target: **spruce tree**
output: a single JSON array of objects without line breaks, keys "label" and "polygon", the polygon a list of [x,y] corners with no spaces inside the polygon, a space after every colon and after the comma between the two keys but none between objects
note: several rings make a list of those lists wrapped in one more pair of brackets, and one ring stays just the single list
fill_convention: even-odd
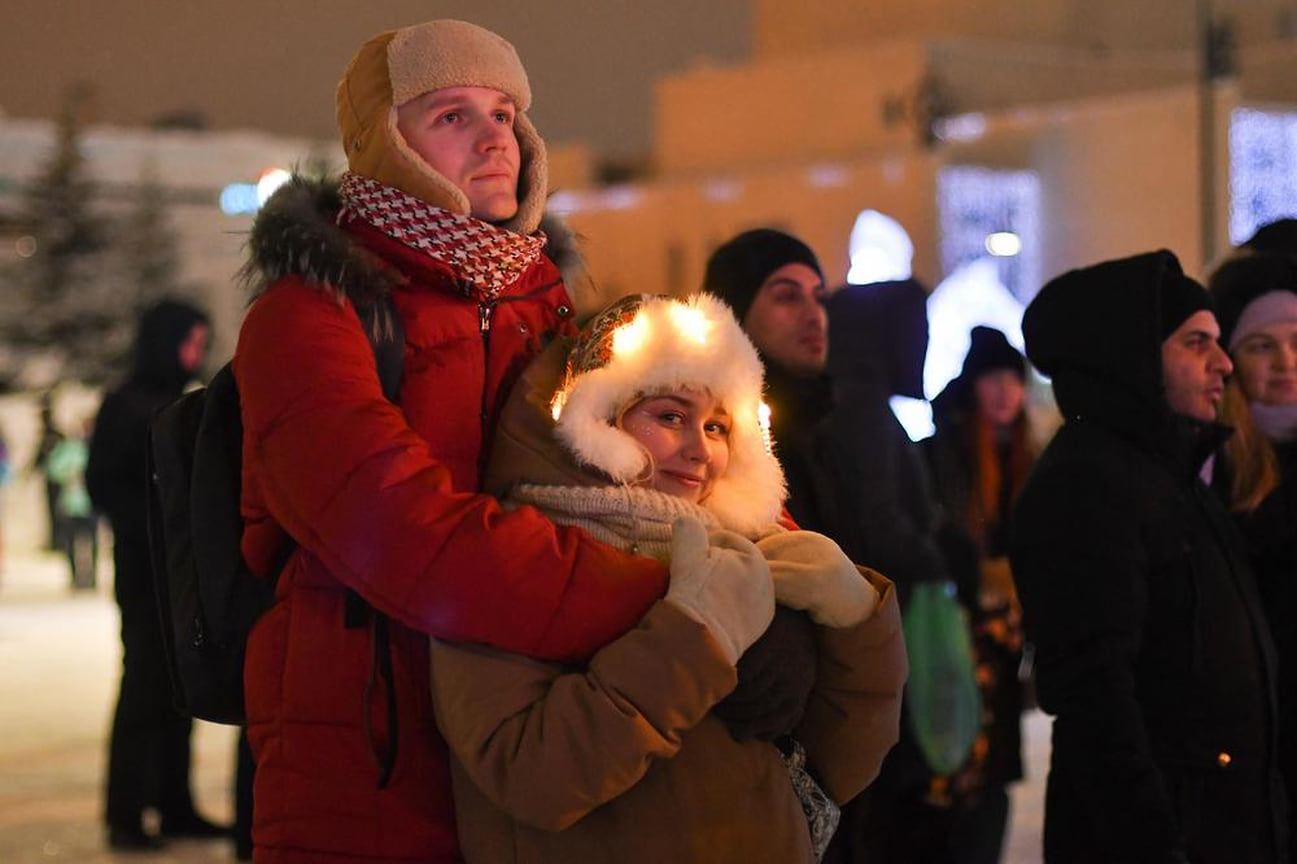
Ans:
[{"label": "spruce tree", "polygon": [[57,118],[54,146],[44,166],[25,191],[23,219],[32,233],[31,255],[13,264],[4,275],[5,295],[0,312],[0,328],[10,349],[8,375],[18,386],[46,388],[71,378],[94,384],[105,380],[95,358],[100,354],[107,326],[113,317],[112,308],[97,296],[106,289],[104,267],[108,245],[107,223],[94,209],[95,189],[81,151],[80,141],[92,94],[86,85],[78,85],[68,92]]},{"label": "spruce tree", "polygon": [[26,189],[24,218],[34,241],[34,252],[0,274],[0,333],[8,350],[0,353],[0,384],[43,389],[71,379],[89,385],[107,385],[126,374],[139,313],[152,301],[179,293],[177,239],[167,222],[165,196],[154,165],[146,162],[129,201],[109,211],[92,178],[79,146],[92,93],[83,85],[70,91],[59,115],[53,149],[46,164]]},{"label": "spruce tree", "polygon": [[178,239],[167,218],[164,190],[158,181],[156,164],[148,160],[143,166],[139,183],[135,190],[130,211],[121,224],[121,230],[114,243],[125,278],[133,288],[136,312],[159,299],[177,295],[179,268]]}]

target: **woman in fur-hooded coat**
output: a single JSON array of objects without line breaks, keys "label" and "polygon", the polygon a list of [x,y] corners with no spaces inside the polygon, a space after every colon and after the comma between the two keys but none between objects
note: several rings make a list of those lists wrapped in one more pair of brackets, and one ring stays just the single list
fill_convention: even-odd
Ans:
[{"label": "woman in fur-hooded coat", "polygon": [[[658,298],[627,298],[599,317],[570,353],[567,339],[550,346],[524,375],[502,417],[492,455],[487,487],[643,556],[667,557],[674,521],[683,516],[753,537],[770,562],[779,602],[806,609],[817,622],[819,669],[805,715],[793,734],[793,775],[802,763],[832,800],[842,803],[868,784],[898,734],[900,692],[907,670],[896,599],[889,582],[870,570],[857,570],[827,537],[776,527],[784,487],[760,423],[761,363],[726,306],[705,294],[684,302]],[[519,862],[813,862],[812,836],[829,839],[812,827],[777,744],[759,740],[737,741],[709,710],[736,686],[736,670],[706,626],[676,606],[668,593],[633,630],[578,667],[543,664],[516,655],[438,642],[432,648],[433,693],[439,722],[452,751],[457,815],[468,862]],[[699,505],[634,483],[648,467],[643,448],[616,424],[616,418],[642,396],[682,388],[706,387],[729,414],[729,467]],[[644,341],[627,357],[610,334],[594,335],[610,319]],[[673,328],[674,317],[705,323],[705,341]]]},{"label": "woman in fur-hooded coat", "polygon": [[[545,196],[544,148],[525,116],[531,98],[521,66],[509,43],[471,24],[439,21],[380,35],[361,48],[338,87],[338,121],[351,169],[337,186],[295,181],[277,193],[258,217],[250,239],[252,276],[261,290],[242,327],[233,366],[242,401],[244,555],[253,571],[270,579],[289,537],[296,549],[278,577],[275,604],[257,623],[249,638],[245,675],[248,733],[257,761],[253,855],[258,862],[459,861],[447,752],[436,728],[428,686],[428,636],[489,644],[551,660],[579,662],[638,621],[666,586],[662,564],[600,544],[579,530],[556,527],[533,510],[503,511],[495,499],[479,493],[484,443],[515,378],[550,336],[571,331],[575,305],[553,260],[557,253],[536,230]],[[498,225],[473,219],[463,195],[405,146],[395,126],[394,75],[404,69],[406,92],[484,82],[452,74],[485,67],[498,73],[485,83],[512,97],[521,155],[518,216]],[[387,294],[404,331],[404,372],[397,405],[385,400],[361,317]],[[418,78],[419,47],[441,59],[441,77]],[[385,647],[370,609],[388,620]]]}]

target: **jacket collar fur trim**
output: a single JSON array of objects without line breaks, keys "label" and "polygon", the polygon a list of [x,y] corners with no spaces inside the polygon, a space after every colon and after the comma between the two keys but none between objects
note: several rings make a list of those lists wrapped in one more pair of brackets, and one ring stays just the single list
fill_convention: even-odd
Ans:
[{"label": "jacket collar fur trim", "polygon": [[[337,179],[310,179],[297,174],[268,200],[255,219],[247,244],[248,256],[239,276],[255,297],[282,278],[295,276],[334,294],[340,299],[348,299],[359,308],[367,308],[404,280],[404,276],[364,247],[356,237],[337,223],[342,204]],[[546,216],[547,245],[544,253],[559,265],[578,309],[595,301],[578,295],[595,291],[593,286],[573,292],[573,282],[583,285],[589,282],[575,247],[575,236],[554,218]]]}]

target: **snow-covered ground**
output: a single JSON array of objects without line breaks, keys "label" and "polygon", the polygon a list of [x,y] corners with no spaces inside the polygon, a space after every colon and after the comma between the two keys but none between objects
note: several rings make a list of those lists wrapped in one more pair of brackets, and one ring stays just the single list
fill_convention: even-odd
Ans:
[{"label": "snow-covered ground", "polygon": [[[92,863],[139,859],[106,853],[101,823],[103,766],[120,665],[117,610],[111,595],[111,564],[103,563],[97,590],[72,594],[64,560],[59,555],[31,553],[7,555],[0,573],[0,860],[8,864],[59,861]],[[194,787],[201,811],[216,819],[230,820],[232,809],[229,793],[234,757],[234,728],[198,723],[194,735]],[[232,848],[227,842],[175,844],[149,859],[160,863],[233,861]]]}]

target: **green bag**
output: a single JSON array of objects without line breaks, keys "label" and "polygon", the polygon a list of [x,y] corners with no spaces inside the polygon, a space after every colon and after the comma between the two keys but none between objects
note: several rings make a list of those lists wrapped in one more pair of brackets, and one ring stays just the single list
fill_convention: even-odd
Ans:
[{"label": "green bag", "polygon": [[902,621],[910,668],[905,694],[909,722],[916,741],[931,770],[938,774],[951,774],[960,768],[968,757],[981,725],[981,699],[976,677],[976,666],[968,620],[956,597],[956,589],[951,581],[921,583],[913,588]]}]

